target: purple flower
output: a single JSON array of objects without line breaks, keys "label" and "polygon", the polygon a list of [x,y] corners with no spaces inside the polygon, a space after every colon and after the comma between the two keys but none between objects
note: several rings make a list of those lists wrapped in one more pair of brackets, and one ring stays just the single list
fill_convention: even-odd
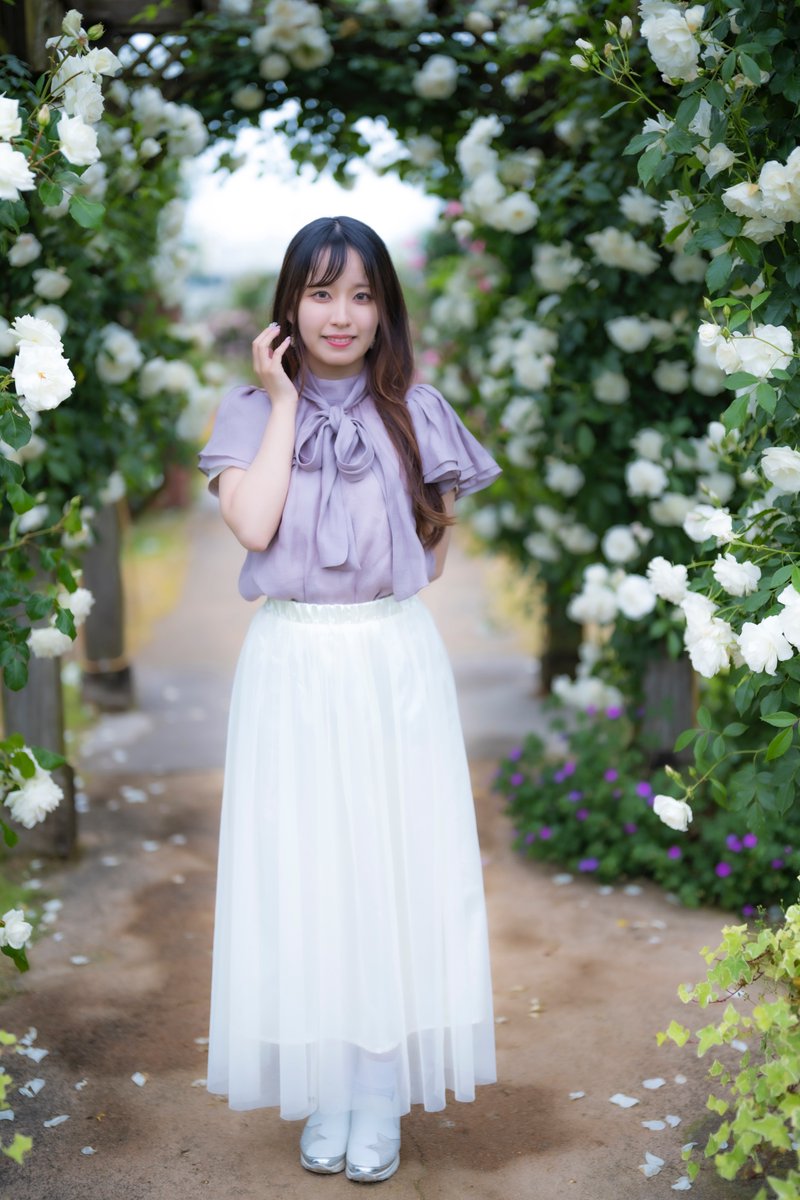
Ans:
[{"label": "purple flower", "polygon": [[561,769],[553,774],[553,781],[557,783],[564,782],[565,776]]},{"label": "purple flower", "polygon": [[731,865],[724,861],[720,861],[715,868],[715,873],[719,878],[724,878],[730,875],[733,869]]},{"label": "purple flower", "polygon": [[618,799],[622,797],[623,793],[622,789],[614,789],[611,796],[615,799]]},{"label": "purple flower", "polygon": [[680,860],[682,857],[682,851],[679,846],[673,845],[667,849],[667,857],[673,860]]},{"label": "purple flower", "polygon": [[749,917],[755,914],[756,910],[754,906],[750,904],[744,904],[741,909],[742,914]]},{"label": "purple flower", "polygon": [[515,787],[519,786],[525,782],[525,775],[520,772],[514,772],[510,777],[509,781],[511,785]]},{"label": "purple flower", "polygon": [[589,815],[589,810],[585,808],[581,808],[576,811],[575,815],[578,820],[582,821],[586,819]]},{"label": "purple flower", "polygon": [[615,782],[618,778],[618,771],[612,768],[605,771],[603,777],[606,782]]},{"label": "purple flower", "polygon": [[758,843],[758,837],[754,834],[749,832],[744,835],[742,840],[743,844],[746,848],[754,848]]},{"label": "purple flower", "polygon": [[649,782],[645,781],[640,781],[636,786],[635,791],[638,796],[646,799],[653,795],[653,789]]},{"label": "purple flower", "polygon": [[536,838],[536,834],[534,832],[530,832],[525,835],[524,841],[526,845],[530,845]]},{"label": "purple flower", "polygon": [[725,839],[727,848],[735,853],[739,853],[743,848],[743,843],[735,834],[728,834]]},{"label": "purple flower", "polygon": [[625,832],[630,835],[636,834],[638,827],[635,822],[626,822],[623,827]]},{"label": "purple flower", "polygon": [[575,773],[577,765],[575,761],[567,761],[564,765],[562,769],[565,777],[569,777]]},{"label": "purple flower", "polygon": [[588,716],[592,716],[597,715],[598,709],[595,705],[590,705],[584,710]]},{"label": "purple flower", "polygon": [[544,826],[539,831],[539,838],[542,840],[549,840],[552,836],[552,831],[550,827]]},{"label": "purple flower", "polygon": [[578,870],[582,872],[591,872],[596,870],[599,865],[599,859],[592,857],[579,860],[578,866]]},{"label": "purple flower", "polygon": [[784,853],[788,855],[792,853],[792,847],[788,845],[784,847]]},{"label": "purple flower", "polygon": [[616,706],[607,708],[605,714],[608,719],[613,720],[620,718],[623,714],[623,710],[622,707]]},{"label": "purple flower", "polygon": [[781,858],[774,858],[770,864],[773,870],[779,870],[784,867],[784,860]]},{"label": "purple flower", "polygon": [[513,748],[508,754],[508,758],[513,761],[518,760],[521,756],[523,751],[521,746]]},{"label": "purple flower", "polygon": [[583,792],[579,790],[571,790],[567,796],[567,800],[573,803],[576,803],[583,799]]}]

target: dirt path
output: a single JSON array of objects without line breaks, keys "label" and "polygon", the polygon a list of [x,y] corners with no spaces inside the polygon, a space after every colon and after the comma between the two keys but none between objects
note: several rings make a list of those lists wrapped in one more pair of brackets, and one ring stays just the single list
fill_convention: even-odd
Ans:
[{"label": "dirt path", "polygon": [[[32,950],[32,968],[0,1010],[0,1025],[22,1036],[31,1025],[44,1058],[8,1058],[17,1086],[39,1078],[28,1097],[13,1091],[14,1120],[1,1129],[32,1134],[36,1148],[23,1167],[0,1166],[1,1200],[179,1200],[238,1197],[248,1200],[351,1195],[353,1186],[342,1177],[311,1177],[298,1164],[299,1124],[281,1122],[274,1109],[235,1114],[203,1088],[216,843],[228,696],[236,655],[253,610],[234,591],[240,552],[206,503],[189,519],[192,555],[182,603],[158,627],[136,664],[139,710],[101,721],[83,748],[88,809],[81,821],[81,860],[72,866],[42,868],[42,894],[64,901],[57,919]],[[531,696],[531,672],[512,632],[496,628],[487,613],[487,564],[468,557],[456,539],[444,578],[424,593],[453,659],[478,808],[490,916],[500,1083],[479,1090],[477,1102],[404,1117],[401,1170],[381,1187],[381,1196],[418,1200],[555,1200],[659,1200],[681,1176],[680,1147],[697,1136],[703,1109],[703,1067],[685,1052],[655,1046],[655,1031],[688,1014],[675,995],[679,982],[699,977],[701,945],[715,944],[726,914],[680,911],[649,886],[633,894],[580,881],[559,885],[554,870],[523,862],[510,849],[510,826],[489,786],[497,756],[540,719]],[[756,1186],[722,1184],[709,1172],[691,1190],[703,1200],[752,1196]],[[661,1175],[647,1181],[638,1168],[648,1150],[666,1160]],[[654,1133],[641,1124],[670,1114],[682,1123]],[[623,1110],[608,1101],[617,1092],[639,1098],[637,1106]],[[642,1086],[655,1076],[667,1081],[655,1091]]]}]

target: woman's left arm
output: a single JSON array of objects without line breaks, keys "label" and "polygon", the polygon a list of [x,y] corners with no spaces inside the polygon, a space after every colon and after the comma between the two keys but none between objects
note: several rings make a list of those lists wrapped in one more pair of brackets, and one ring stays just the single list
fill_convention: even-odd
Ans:
[{"label": "woman's left arm", "polygon": [[[431,581],[440,577],[443,572],[453,526],[447,526],[439,543],[434,547],[435,563],[435,569]],[[445,513],[449,516],[454,515],[455,489],[451,490],[443,494],[444,507]]]}]

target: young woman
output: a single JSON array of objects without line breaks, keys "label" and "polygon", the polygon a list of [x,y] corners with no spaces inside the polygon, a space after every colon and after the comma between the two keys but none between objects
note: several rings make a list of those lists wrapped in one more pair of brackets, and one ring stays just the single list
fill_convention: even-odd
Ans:
[{"label": "young woman", "polygon": [[387,248],[371,228],[349,217],[314,220],[288,246],[276,289],[272,324],[253,342],[253,365],[260,387],[236,387],[222,399],[211,437],[198,457],[226,522],[247,551],[239,582],[244,599],[265,598],[254,614],[237,664],[230,709],[223,795],[213,957],[208,1086],[237,1110],[276,1105],[285,1119],[308,1118],[301,1137],[301,1164],[318,1173],[345,1171],[354,1182],[376,1182],[390,1177],[399,1165],[400,1118],[414,1103],[438,1112],[450,1088],[458,1101],[473,1101],[476,1084],[495,1082],[494,1027],[485,906],[472,794],[451,666],[437,629],[418,592],[443,572],[455,498],[491,484],[501,470],[436,389],[413,383],[414,364],[405,303]]}]

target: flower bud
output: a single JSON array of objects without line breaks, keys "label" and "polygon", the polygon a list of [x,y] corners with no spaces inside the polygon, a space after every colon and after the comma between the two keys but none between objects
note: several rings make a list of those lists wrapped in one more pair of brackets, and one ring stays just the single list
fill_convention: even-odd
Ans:
[{"label": "flower bud", "polygon": [[605,44],[603,50],[603,54],[606,59],[610,61],[614,56],[615,47],[610,42]]},{"label": "flower bud", "polygon": [[571,56],[569,60],[570,64],[580,70],[584,70],[585,71],[590,69],[590,65],[582,55],[576,54]]},{"label": "flower bud", "polygon": [[605,27],[606,31],[609,35],[613,36],[617,34],[617,27],[613,21],[607,19],[605,22]]},{"label": "flower bud", "polygon": [[677,782],[682,784],[681,776],[673,767],[668,764],[665,764],[663,769],[669,778]]},{"label": "flower bud", "polygon": [[90,41],[95,41],[100,39],[104,33],[104,27],[102,23],[96,23],[88,28],[87,35]]},{"label": "flower bud", "polygon": [[49,104],[43,104],[36,113],[36,119],[37,123],[41,129],[46,128],[50,121],[51,115]]},{"label": "flower bud", "polygon": [[621,20],[619,33],[621,38],[626,41],[630,39],[632,35],[633,29],[631,18],[625,15]]},{"label": "flower bud", "polygon": [[576,40],[575,45],[580,49],[586,52],[590,52],[594,50],[593,44],[585,39],[580,38]]}]

